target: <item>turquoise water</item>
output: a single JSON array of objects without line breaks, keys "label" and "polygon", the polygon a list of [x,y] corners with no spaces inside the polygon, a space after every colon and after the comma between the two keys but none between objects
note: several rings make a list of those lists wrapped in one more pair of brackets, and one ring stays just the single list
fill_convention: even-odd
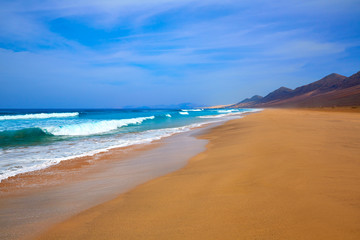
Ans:
[{"label": "turquoise water", "polygon": [[176,110],[80,110],[0,110],[0,181],[20,173],[41,169],[56,164],[61,161],[84,156],[90,156],[115,148],[147,143],[182,132],[187,131],[206,123],[223,120],[224,118],[238,116],[246,112],[257,111],[250,109],[231,109],[227,110],[221,109],[208,110],[200,109]]}]

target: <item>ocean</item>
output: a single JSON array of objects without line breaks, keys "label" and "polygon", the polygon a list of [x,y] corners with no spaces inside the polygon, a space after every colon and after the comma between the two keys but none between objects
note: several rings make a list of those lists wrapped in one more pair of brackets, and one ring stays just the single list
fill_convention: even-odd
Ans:
[{"label": "ocean", "polygon": [[220,121],[230,117],[238,117],[245,113],[259,111],[255,109],[201,109],[153,110],[133,109],[129,110],[107,109],[75,109],[68,110],[64,109],[30,110],[8,110],[0,110],[0,181],[12,176],[22,173],[42,169],[63,161],[79,157],[90,156],[117,148],[125,147],[137,144],[144,144],[170,136],[174,134],[187,131],[207,123]]}]

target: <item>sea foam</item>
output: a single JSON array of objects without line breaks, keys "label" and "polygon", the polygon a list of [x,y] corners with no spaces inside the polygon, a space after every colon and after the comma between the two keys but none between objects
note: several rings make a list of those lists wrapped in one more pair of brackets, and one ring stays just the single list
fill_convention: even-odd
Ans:
[{"label": "sea foam", "polygon": [[[77,141],[66,143],[62,145],[53,145],[53,147],[49,148],[45,146],[39,146],[35,147],[31,150],[32,154],[28,157],[31,159],[23,159],[23,164],[20,168],[14,167],[4,170],[0,170],[0,182],[3,180],[21,173],[29,172],[43,169],[59,163],[59,162],[76,158],[91,156],[101,153],[103,153],[115,148],[119,148],[141,144],[147,144],[160,139],[171,136],[175,134],[185,132],[211,122],[205,122],[201,123],[196,123],[181,127],[171,128],[167,128],[152,130],[148,130],[141,133],[134,133],[123,136],[114,136],[105,140],[95,139],[85,139],[82,141]],[[6,151],[13,156],[11,158],[17,159],[18,154],[24,155],[23,151],[30,150],[26,148],[13,151]],[[5,154],[5,151],[0,149],[0,155]],[[26,163],[31,163],[31,165],[24,164]],[[9,158],[8,162],[12,162]]]},{"label": "sea foam", "polygon": [[182,109],[182,111],[193,111],[198,112],[199,111],[203,111],[203,109]]},{"label": "sea foam", "polygon": [[[0,123],[0,180],[22,173],[45,168],[65,160],[92,155],[108,151],[113,148],[117,148],[146,143],[166,137],[176,133],[183,132],[206,123],[217,121],[221,121],[222,117],[234,115],[240,115],[246,112],[254,112],[260,110],[242,109],[226,109],[195,111],[184,110],[177,113],[185,115],[179,118],[174,111],[155,111],[149,114],[149,110],[121,111],[112,110],[108,111],[91,111],[81,110],[75,113],[58,113],[54,114],[48,113],[40,114],[36,113],[23,115],[20,111],[17,115],[1,115],[3,121],[5,116],[20,119],[20,115],[25,120],[11,121],[4,121]],[[41,118],[46,117],[51,119],[30,120],[30,118]],[[155,121],[158,117],[162,120],[165,116],[167,121]],[[126,126],[126,131],[115,131]],[[143,124],[143,121],[149,121],[150,124]],[[208,119],[199,120],[199,117]],[[218,110],[225,112],[219,114]],[[75,117],[81,113],[81,117]],[[53,137],[57,135],[62,137]]]},{"label": "sea foam", "polygon": [[40,119],[55,118],[59,118],[74,117],[79,115],[79,113],[77,112],[74,112],[70,113],[44,113],[34,114],[16,115],[6,115],[0,116],[0,120],[12,120],[29,119]]},{"label": "sea foam", "polygon": [[186,111],[182,111],[180,112],[179,113],[179,114],[184,115],[188,115],[190,114]]},{"label": "sea foam", "polygon": [[237,112],[240,110],[234,109],[229,109],[227,110],[217,110],[218,113],[226,113]]},{"label": "sea foam", "polygon": [[210,115],[202,116],[198,116],[198,118],[209,119],[216,118],[220,118],[232,115],[230,114],[220,114],[218,115]]},{"label": "sea foam", "polygon": [[43,131],[49,134],[57,136],[83,136],[90,135],[99,134],[111,131],[121,127],[127,126],[133,124],[139,124],[146,120],[152,119],[156,118],[153,116],[148,117],[141,117],[128,119],[114,120],[106,120],[76,124],[67,125],[61,126],[56,126],[42,127]]},{"label": "sea foam", "polygon": [[198,116],[198,118],[209,119],[216,118],[220,118],[234,116],[241,115],[247,113],[252,113],[261,111],[264,109],[251,109],[243,111],[235,110],[229,109],[231,110],[218,110],[219,113],[223,113],[224,114],[212,115]]}]

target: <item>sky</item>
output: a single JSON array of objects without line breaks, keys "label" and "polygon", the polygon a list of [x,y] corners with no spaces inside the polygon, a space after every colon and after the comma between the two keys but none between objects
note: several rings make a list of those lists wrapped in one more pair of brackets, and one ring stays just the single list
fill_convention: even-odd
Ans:
[{"label": "sky", "polygon": [[264,95],[281,86],[293,88],[312,82],[334,72],[348,76],[360,71],[360,0],[354,0],[280,0],[276,1],[250,0],[195,1],[191,0],[61,0],[0,0],[0,108],[120,108],[126,106],[152,106],[189,102],[200,105],[213,105],[234,103],[256,94]]}]

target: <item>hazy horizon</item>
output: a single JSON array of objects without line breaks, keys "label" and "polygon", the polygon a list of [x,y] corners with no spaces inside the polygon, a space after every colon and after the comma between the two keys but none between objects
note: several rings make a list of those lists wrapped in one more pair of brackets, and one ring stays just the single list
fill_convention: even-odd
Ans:
[{"label": "hazy horizon", "polygon": [[199,105],[217,105],[234,103],[256,94],[264,95],[281,86],[292,88],[312,82],[332,73],[349,76],[360,70],[360,2],[352,0],[344,1],[279,1],[275,2],[261,1],[207,1],[201,2],[189,0],[119,1],[110,0],[104,1],[27,1],[15,0],[0,2],[0,82],[2,89],[0,96],[0,108],[122,108],[128,106],[149,106],[191,103]]}]

